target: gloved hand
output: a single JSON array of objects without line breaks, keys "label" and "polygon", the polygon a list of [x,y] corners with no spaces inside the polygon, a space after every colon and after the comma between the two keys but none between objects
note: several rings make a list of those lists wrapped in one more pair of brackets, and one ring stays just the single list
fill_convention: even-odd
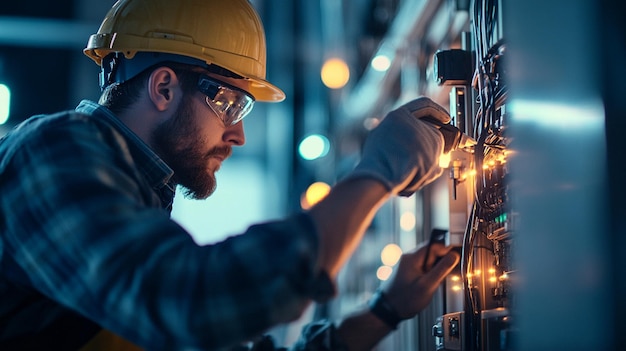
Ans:
[{"label": "gloved hand", "polygon": [[432,123],[420,121],[420,118],[429,117],[440,121],[445,124],[450,123],[450,117],[447,111],[427,97],[421,97],[403,105],[387,114],[380,124],[370,132],[365,141],[361,160],[354,170],[347,178],[369,177],[379,180],[391,191],[397,192],[402,196],[409,196],[422,187],[436,179],[443,171],[438,164],[438,159],[443,151],[444,141],[443,136]]}]

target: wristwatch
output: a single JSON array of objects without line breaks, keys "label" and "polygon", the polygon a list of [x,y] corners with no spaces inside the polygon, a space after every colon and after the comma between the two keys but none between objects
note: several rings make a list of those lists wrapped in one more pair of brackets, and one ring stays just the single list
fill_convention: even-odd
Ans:
[{"label": "wristwatch", "polygon": [[369,302],[369,308],[372,313],[386,324],[393,329],[397,329],[398,324],[403,320],[398,314],[397,312],[389,302],[386,296],[382,290],[378,289],[374,294]]}]

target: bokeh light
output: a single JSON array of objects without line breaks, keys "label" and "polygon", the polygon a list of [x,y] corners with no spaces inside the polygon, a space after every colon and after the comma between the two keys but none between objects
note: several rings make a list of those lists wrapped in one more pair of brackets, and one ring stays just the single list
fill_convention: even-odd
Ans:
[{"label": "bokeh light", "polygon": [[345,86],[349,80],[350,76],[350,71],[348,66],[345,61],[339,58],[329,58],[323,65],[321,71],[321,79],[325,86],[332,89],[337,89],[341,88]]}]

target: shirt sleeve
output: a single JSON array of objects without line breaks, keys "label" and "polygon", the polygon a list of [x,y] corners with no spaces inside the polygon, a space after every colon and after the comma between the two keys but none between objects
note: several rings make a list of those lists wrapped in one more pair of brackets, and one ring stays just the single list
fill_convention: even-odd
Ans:
[{"label": "shirt sleeve", "polygon": [[307,324],[304,328],[299,339],[289,351],[348,351],[347,347],[341,338],[338,336],[336,326],[328,320],[322,320]]},{"label": "shirt sleeve", "polygon": [[172,349],[221,348],[249,339],[276,325],[297,319],[312,299],[325,300],[334,294],[334,284],[316,266],[317,238],[312,221],[306,214],[297,214],[286,219],[252,226],[242,235],[234,236],[214,245],[198,246],[183,228],[170,219],[168,211],[152,205],[155,196],[120,140],[120,135],[88,123],[79,125],[69,123],[30,136],[29,140],[15,149],[10,158],[3,158],[1,205],[4,213],[3,255],[10,255],[22,270],[12,276],[16,281],[81,314],[130,341],[150,350]]},{"label": "shirt sleeve", "polygon": [[242,345],[231,348],[227,351],[349,351],[343,340],[338,335],[336,327],[333,323],[327,320],[320,320],[305,325],[299,338],[295,344],[288,348],[278,346],[273,338],[268,335],[264,335],[246,345]]}]

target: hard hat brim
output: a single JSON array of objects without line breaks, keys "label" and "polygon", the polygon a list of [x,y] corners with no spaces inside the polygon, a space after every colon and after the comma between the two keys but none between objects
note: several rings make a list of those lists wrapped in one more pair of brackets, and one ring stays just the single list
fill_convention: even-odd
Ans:
[{"label": "hard hat brim", "polygon": [[[285,99],[285,93],[279,88],[258,76],[265,73],[264,66],[247,58],[211,48],[202,47],[189,42],[176,42],[160,38],[141,38],[136,36],[128,35],[95,34],[90,37],[87,46],[82,52],[101,66],[104,57],[113,52],[121,52],[127,59],[132,59],[137,52],[158,52],[178,54],[185,52],[187,56],[198,59],[209,65],[219,62],[237,62],[244,60],[251,66],[257,68],[251,72],[241,72],[221,63],[224,68],[244,78],[233,81],[235,85],[249,92],[257,101],[270,102],[279,102]],[[136,50],[139,41],[144,50]]]}]

